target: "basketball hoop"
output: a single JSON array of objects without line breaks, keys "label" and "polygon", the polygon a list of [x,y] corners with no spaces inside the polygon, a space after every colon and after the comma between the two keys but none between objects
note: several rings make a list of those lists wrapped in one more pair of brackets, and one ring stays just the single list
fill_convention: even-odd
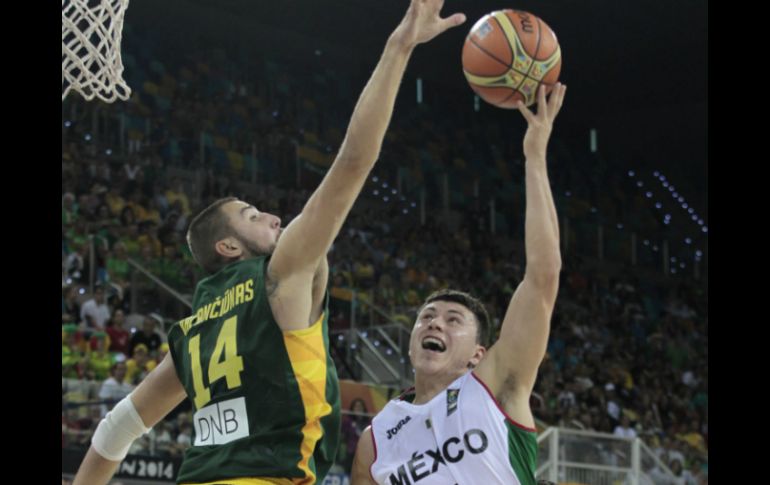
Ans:
[{"label": "basketball hoop", "polygon": [[123,66],[120,51],[124,15],[130,0],[62,0],[62,102],[71,91],[79,92],[87,101],[96,97],[108,103],[113,103],[116,99],[127,100],[131,96],[131,90],[122,78]]}]

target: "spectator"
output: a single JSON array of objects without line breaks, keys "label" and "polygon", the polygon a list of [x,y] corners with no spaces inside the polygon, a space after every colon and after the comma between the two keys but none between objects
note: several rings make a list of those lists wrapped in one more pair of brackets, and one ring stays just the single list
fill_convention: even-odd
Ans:
[{"label": "spectator", "polygon": [[109,336],[104,332],[99,331],[93,333],[91,337],[91,345],[95,347],[88,352],[87,357],[88,364],[87,379],[102,381],[108,378],[111,369],[115,361],[115,355],[108,351],[108,344]]},{"label": "spectator", "polygon": [[177,445],[175,455],[182,455],[186,449],[192,446],[192,425],[188,422],[184,422],[180,427],[180,431],[177,437],[176,441]]},{"label": "spectator", "polygon": [[81,308],[78,299],[77,288],[72,285],[66,285],[62,291],[62,324],[71,323],[76,323],[79,321],[81,313]]},{"label": "spectator", "polygon": [[673,473],[675,478],[667,483],[673,485],[686,485],[685,478],[683,474],[683,466],[681,461],[677,460],[671,460],[669,463],[669,468]]},{"label": "spectator", "polygon": [[707,452],[705,440],[700,431],[700,427],[697,419],[690,422],[689,431],[685,434],[678,435],[677,437],[688,444],[699,452],[704,454]]},{"label": "spectator", "polygon": [[132,336],[130,342],[128,355],[133,358],[136,346],[140,345],[144,345],[146,350],[152,355],[155,355],[161,344],[161,338],[155,329],[157,324],[162,323],[162,317],[157,314],[153,313],[144,317],[142,328],[137,330]]},{"label": "spectator", "polygon": [[151,248],[153,257],[157,258],[162,256],[162,245],[157,236],[158,227],[154,221],[146,220],[139,223],[139,234],[137,241],[140,247],[148,246]]},{"label": "spectator", "polygon": [[86,364],[85,355],[85,346],[78,328],[75,324],[67,324],[62,326],[62,377],[73,378],[77,379],[82,377],[84,373]]},{"label": "spectator", "polygon": [[620,437],[627,438],[636,438],[637,436],[636,430],[631,426],[629,417],[625,414],[623,414],[619,425],[614,428],[613,434]]},{"label": "spectator", "polygon": [[119,287],[119,300],[127,300],[128,296],[127,292],[130,286],[130,278],[131,268],[129,264],[127,252],[125,244],[121,242],[117,242],[113,247],[113,253],[108,257],[106,265],[109,281]]},{"label": "spectator", "polygon": [[149,356],[148,350],[146,344],[139,344],[134,347],[133,357],[126,361],[126,381],[134,385],[138,385],[157,365],[157,361]]},{"label": "spectator", "polygon": [[130,333],[124,328],[125,320],[125,313],[121,308],[117,308],[113,311],[112,318],[108,321],[106,331],[110,338],[109,350],[113,352],[121,353],[129,356],[129,351]]},{"label": "spectator", "polygon": [[76,203],[74,194],[67,192],[62,197],[62,227],[69,227],[74,224],[77,219],[78,215],[78,207]]},{"label": "spectator", "polygon": [[137,221],[134,209],[131,205],[125,205],[121,211],[119,219],[122,226],[127,227],[137,224]]},{"label": "spectator", "polygon": [[125,362],[116,362],[112,367],[110,371],[110,377],[103,382],[99,391],[98,398],[106,402],[101,407],[101,413],[103,417],[118,402],[130,393],[135,387],[126,381],[127,366]]},{"label": "spectator", "polygon": [[683,471],[682,476],[683,476],[685,485],[706,485],[708,481],[707,477],[702,467],[703,466],[701,460],[695,459],[691,461],[689,468]]},{"label": "spectator", "polygon": [[352,400],[349,410],[351,412],[343,415],[341,423],[341,432],[343,437],[345,450],[344,457],[346,469],[350,469],[357,444],[360,437],[365,428],[370,424],[371,418],[367,413],[366,405],[363,400],[357,398]]},{"label": "spectator", "polygon": [[82,306],[81,311],[81,327],[89,331],[105,329],[107,320],[110,318],[110,310],[106,302],[105,293],[104,288],[100,285],[96,285],[94,289],[93,297],[85,302]]},{"label": "spectator", "polygon": [[76,242],[71,239],[71,250],[67,256],[64,263],[64,271],[66,276],[78,283],[82,284],[87,283],[88,274],[86,262],[88,256],[89,248],[87,242]]},{"label": "spectator", "polygon": [[180,210],[181,214],[187,216],[191,213],[189,200],[184,190],[183,184],[180,178],[173,179],[170,187],[166,190],[165,195],[170,207],[173,206],[178,200],[181,205]]},{"label": "spectator", "polygon": [[111,214],[117,215],[121,216],[118,222],[122,223],[122,212],[125,206],[125,201],[119,192],[117,184],[111,184],[105,197],[105,202],[108,206],[110,210]]}]

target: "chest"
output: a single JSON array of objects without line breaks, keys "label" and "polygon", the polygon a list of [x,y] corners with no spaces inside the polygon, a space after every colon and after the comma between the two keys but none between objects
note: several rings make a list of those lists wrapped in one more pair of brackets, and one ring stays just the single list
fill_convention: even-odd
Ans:
[{"label": "chest", "polygon": [[391,402],[372,424],[377,450],[372,472],[378,483],[427,484],[441,484],[500,483],[499,479],[509,474],[507,431],[504,422],[504,416],[494,407],[494,403],[471,385],[449,388],[425,405],[417,406]]}]

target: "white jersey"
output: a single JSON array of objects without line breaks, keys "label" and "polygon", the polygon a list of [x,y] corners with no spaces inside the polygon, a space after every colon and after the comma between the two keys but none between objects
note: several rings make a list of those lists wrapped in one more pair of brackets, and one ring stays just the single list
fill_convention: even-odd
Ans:
[{"label": "white jersey", "polygon": [[536,430],[518,425],[504,413],[484,383],[471,371],[456,380],[429,402],[422,405],[415,405],[400,398],[389,402],[372,421],[375,457],[370,469],[373,480],[380,485],[534,485],[537,453]]}]

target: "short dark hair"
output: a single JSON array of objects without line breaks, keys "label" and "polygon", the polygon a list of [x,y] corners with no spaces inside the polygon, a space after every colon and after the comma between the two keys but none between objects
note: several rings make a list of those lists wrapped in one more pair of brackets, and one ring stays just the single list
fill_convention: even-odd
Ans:
[{"label": "short dark hair", "polygon": [[447,289],[443,289],[434,292],[426,298],[418,313],[428,304],[437,301],[447,301],[461,304],[470,310],[476,318],[478,324],[477,337],[477,343],[487,348],[489,348],[491,336],[491,321],[488,313],[482,302],[469,294],[458,290]]},{"label": "short dark hair", "polygon": [[187,240],[189,248],[196,262],[209,274],[213,274],[230,262],[216,251],[215,244],[222,239],[231,235],[231,227],[227,218],[222,215],[220,208],[226,203],[239,200],[235,197],[228,197],[217,200],[201,211],[192,221],[187,233]]}]

